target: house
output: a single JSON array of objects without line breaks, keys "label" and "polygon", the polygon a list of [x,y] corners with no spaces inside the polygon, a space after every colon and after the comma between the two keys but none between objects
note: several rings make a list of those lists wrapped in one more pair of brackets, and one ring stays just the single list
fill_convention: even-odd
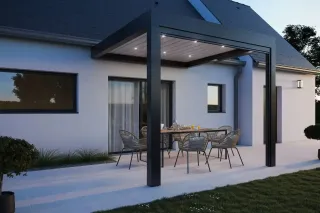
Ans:
[{"label": "house", "polygon": [[[146,55],[146,37],[142,35],[112,51],[113,57],[92,58],[92,48],[136,18],[152,9],[156,10],[164,17],[171,14],[197,21],[205,21],[228,28],[237,28],[273,37],[276,43],[277,139],[278,143],[288,143],[305,140],[303,129],[315,122],[315,105],[314,94],[316,69],[248,6],[228,0],[161,0],[157,1],[143,0],[129,0],[61,1],[51,0],[43,1],[37,0],[29,1],[18,0],[6,2],[0,9],[0,134],[26,139],[40,148],[55,149],[65,151],[81,148],[99,149],[112,153],[121,151],[121,143],[118,132],[120,128],[139,134],[139,129],[147,123],[147,79],[146,64],[142,61],[126,60],[126,54],[138,59]],[[161,102],[161,123],[169,126],[174,119],[183,124],[192,124],[204,127],[216,127],[228,125],[241,129],[242,135],[240,143],[244,145],[256,145],[264,143],[265,97],[265,68],[267,63],[262,53],[234,51],[232,47],[207,44],[196,40],[185,41],[162,34],[161,41],[163,45],[161,51],[162,59],[169,58],[161,69],[161,96],[157,97]],[[226,56],[219,60],[213,60],[191,67],[183,67],[178,64],[207,57],[211,55]],[[226,58],[227,52],[238,53]]]}]

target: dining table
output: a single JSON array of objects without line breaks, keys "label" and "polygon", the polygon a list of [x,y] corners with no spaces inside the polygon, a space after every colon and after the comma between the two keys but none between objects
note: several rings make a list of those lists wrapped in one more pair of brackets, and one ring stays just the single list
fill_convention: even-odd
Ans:
[{"label": "dining table", "polygon": [[[160,133],[161,133],[161,135],[167,134],[170,135],[177,134],[181,134],[202,133],[223,132],[226,136],[228,132],[228,130],[227,129],[209,128],[197,128],[189,129],[191,128],[185,129],[181,128],[183,129],[162,129]],[[161,167],[164,167],[164,154],[165,148],[162,146],[164,145],[163,141],[164,137],[161,137],[161,146],[162,144],[161,151]],[[170,145],[168,146],[171,147],[172,147],[174,141],[173,140],[169,140]],[[227,159],[227,153],[225,153],[225,159]]]},{"label": "dining table", "polygon": [[[163,135],[168,134],[166,135],[180,134],[201,133],[206,133],[219,132],[223,132],[226,136],[228,132],[228,130],[227,129],[209,128],[197,128],[191,129],[187,128],[189,129],[161,129],[161,135]],[[161,150],[161,166],[163,169],[164,165],[164,152],[166,149],[167,148],[163,147],[164,143],[163,142],[164,137],[161,137],[161,144],[162,146],[160,150]],[[173,144],[174,141],[173,140],[169,140],[169,147],[171,148]],[[142,153],[140,151],[140,160],[144,162],[146,162],[146,160],[143,160],[141,156]],[[225,159],[227,159],[227,154],[225,151]]]}]

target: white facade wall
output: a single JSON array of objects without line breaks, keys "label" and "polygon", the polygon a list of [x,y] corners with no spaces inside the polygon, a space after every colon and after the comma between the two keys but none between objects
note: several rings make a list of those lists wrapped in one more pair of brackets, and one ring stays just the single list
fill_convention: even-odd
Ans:
[{"label": "white facade wall", "polygon": [[[140,78],[146,78],[146,66],[98,60],[91,60],[90,55],[90,49],[81,47],[24,40],[9,39],[0,37],[0,68],[12,68],[61,72],[78,73],[78,114],[0,114],[0,135],[23,138],[41,148],[66,150],[81,148],[93,148],[107,151],[108,147],[108,76]],[[205,65],[189,69],[162,68],[162,79],[174,81],[174,88],[173,115],[180,123],[200,125],[204,127],[217,127],[223,125],[233,125],[233,80],[236,71],[235,67],[219,65]],[[207,114],[207,83],[224,84],[226,93],[226,113]]]},{"label": "white facade wall", "polygon": [[[283,143],[290,142],[305,141],[304,130],[306,127],[315,123],[315,75],[307,75],[283,72],[278,71],[276,75],[276,84],[279,88],[278,93],[278,141]],[[254,68],[253,75],[253,118],[253,144],[263,144],[263,133],[264,117],[262,116],[264,112],[264,90],[263,88],[265,84],[265,70],[257,68]],[[304,86],[301,90],[297,88],[297,80],[301,80],[304,82]]]}]

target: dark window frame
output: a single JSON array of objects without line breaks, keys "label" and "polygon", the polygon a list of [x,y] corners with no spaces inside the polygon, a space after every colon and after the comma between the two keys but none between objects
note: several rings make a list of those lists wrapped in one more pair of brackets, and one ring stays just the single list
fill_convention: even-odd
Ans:
[{"label": "dark window frame", "polygon": [[0,67],[0,73],[19,73],[23,74],[28,73],[32,73],[44,75],[67,76],[74,76],[75,80],[74,85],[73,104],[73,108],[69,110],[70,109],[4,109],[0,109],[0,114],[78,114],[78,74],[76,73],[59,72],[51,71],[38,70],[34,70],[15,68],[10,68]]},{"label": "dark window frame", "polygon": [[[207,113],[224,113],[223,108],[223,85],[221,84],[216,84],[211,83],[207,84]],[[210,86],[214,86],[218,87],[218,110],[209,110],[208,97],[208,89]]]}]

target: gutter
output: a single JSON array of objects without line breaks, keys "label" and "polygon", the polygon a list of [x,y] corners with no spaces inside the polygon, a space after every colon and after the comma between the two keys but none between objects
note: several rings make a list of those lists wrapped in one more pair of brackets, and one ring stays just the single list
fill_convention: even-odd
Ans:
[{"label": "gutter", "polygon": [[49,42],[47,41],[59,43],[78,45],[81,46],[91,47],[99,43],[101,41],[96,39],[91,39],[80,37],[71,36],[59,34],[49,33],[40,32],[31,30],[20,29],[16,28],[12,28],[0,26],[0,35],[18,38],[31,39],[39,41],[44,41]]},{"label": "gutter", "polygon": [[[299,68],[293,67],[282,65],[276,65],[276,69],[280,71],[294,72],[296,73],[307,74],[318,75],[320,74],[320,70],[314,69]],[[258,68],[265,68],[266,66],[266,64],[262,62],[257,62],[256,65]]]},{"label": "gutter", "polygon": [[239,93],[239,79],[243,71],[243,67],[241,66],[239,66],[237,72],[234,77],[234,130],[238,129],[239,127],[239,97],[238,99]]}]

